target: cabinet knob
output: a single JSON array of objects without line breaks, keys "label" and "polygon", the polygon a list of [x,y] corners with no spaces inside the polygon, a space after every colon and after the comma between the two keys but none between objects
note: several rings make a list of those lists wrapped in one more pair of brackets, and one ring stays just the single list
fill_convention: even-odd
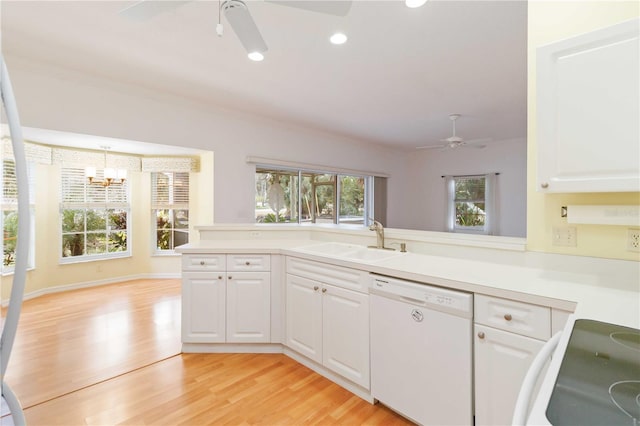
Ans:
[{"label": "cabinet knob", "polygon": [[324,287],[322,290],[322,293],[326,293],[327,291],[326,287],[325,289]]},{"label": "cabinet knob", "polygon": [[204,266],[205,265],[205,261],[203,260],[201,260],[200,263],[201,266]]},{"label": "cabinet knob", "polygon": [[512,319],[512,315],[510,314],[506,314],[505,313],[504,318],[507,321],[511,321]]},{"label": "cabinet knob", "polygon": [[232,278],[232,276],[228,276],[228,279],[231,280]]},{"label": "cabinet knob", "polygon": [[313,289],[315,291],[316,291],[320,288],[318,286],[314,286]]},{"label": "cabinet knob", "polygon": [[248,262],[247,260],[245,263],[246,266],[249,266],[250,264],[249,260]]},{"label": "cabinet knob", "polygon": [[546,189],[550,186],[549,185],[547,182],[544,182],[540,184],[541,188]]},{"label": "cabinet knob", "polygon": [[483,339],[485,338],[485,334],[484,332],[480,332],[476,335],[478,335],[478,338]]}]

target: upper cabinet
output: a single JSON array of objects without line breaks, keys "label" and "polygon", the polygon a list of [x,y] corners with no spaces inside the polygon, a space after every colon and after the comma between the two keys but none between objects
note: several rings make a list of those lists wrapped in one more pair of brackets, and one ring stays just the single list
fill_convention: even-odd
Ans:
[{"label": "upper cabinet", "polygon": [[640,18],[625,22],[541,47],[537,49],[537,108],[538,190],[545,192],[640,192],[640,88],[639,55]]}]

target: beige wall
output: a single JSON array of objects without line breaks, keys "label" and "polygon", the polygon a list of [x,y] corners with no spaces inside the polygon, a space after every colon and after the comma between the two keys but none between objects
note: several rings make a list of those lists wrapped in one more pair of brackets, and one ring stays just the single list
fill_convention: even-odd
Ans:
[{"label": "beige wall", "polygon": [[566,225],[566,220],[560,217],[561,206],[576,204],[611,204],[615,205],[640,204],[640,193],[574,194],[543,194],[536,191],[537,150],[536,133],[536,48],[552,42],[611,25],[640,16],[640,3],[635,1],[552,1],[548,2],[530,1],[528,9],[528,117],[527,236],[527,249],[533,251],[633,260],[639,260],[640,255],[626,250],[627,226],[609,226],[581,225],[577,226],[577,247],[557,247],[552,245],[552,227]]},{"label": "beige wall", "polygon": [[[60,226],[59,222],[60,178],[60,167],[53,165],[36,165],[35,218],[35,268],[27,273],[25,294],[39,294],[50,287],[88,285],[139,277],[160,277],[179,276],[180,266],[180,255],[153,255],[152,238],[153,219],[151,215],[150,194],[150,173],[130,172],[128,176],[131,194],[131,256],[126,258],[92,261],[69,264],[60,264]],[[190,199],[198,201],[190,204],[190,222],[192,229],[197,220],[212,222],[213,176],[213,152],[208,152],[201,155],[201,172],[190,175]],[[12,279],[13,275],[7,275],[2,278],[2,301],[9,298]],[[190,236],[197,236],[197,232],[192,230]]]}]

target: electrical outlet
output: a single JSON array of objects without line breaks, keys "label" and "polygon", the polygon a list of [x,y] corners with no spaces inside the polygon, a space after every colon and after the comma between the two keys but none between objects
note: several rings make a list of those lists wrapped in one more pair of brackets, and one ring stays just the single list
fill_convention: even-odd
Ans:
[{"label": "electrical outlet", "polygon": [[573,247],[577,247],[577,231],[576,227],[552,227],[552,243],[554,246]]},{"label": "electrical outlet", "polygon": [[629,251],[636,252],[640,252],[640,229],[628,229],[627,240],[627,250]]}]

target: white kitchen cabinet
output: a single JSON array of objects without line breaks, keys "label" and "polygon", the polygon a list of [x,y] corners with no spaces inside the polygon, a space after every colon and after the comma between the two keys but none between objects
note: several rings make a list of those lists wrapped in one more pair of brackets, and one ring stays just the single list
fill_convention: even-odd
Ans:
[{"label": "white kitchen cabinet", "polygon": [[323,365],[354,382],[369,389],[370,379],[369,338],[369,296],[364,294],[328,285],[324,285],[322,289],[322,325]]},{"label": "white kitchen cabinet", "polygon": [[269,255],[235,254],[200,254],[183,256],[182,293],[182,342],[187,343],[270,343],[270,322],[271,308],[270,291],[271,287]]},{"label": "white kitchen cabinet", "polygon": [[288,274],[286,286],[286,345],[318,363],[322,363],[322,299],[320,295],[321,283],[305,278]]},{"label": "white kitchen cabinet", "polygon": [[226,291],[226,341],[232,343],[264,343],[270,341],[270,272],[227,272]]},{"label": "white kitchen cabinet", "polygon": [[225,312],[226,288],[226,278],[222,272],[184,272],[182,278],[182,320],[181,329],[183,342],[190,343],[218,343],[225,342],[226,318]]},{"label": "white kitchen cabinet", "polygon": [[475,334],[474,351],[474,389],[475,425],[511,424],[513,413],[521,384],[535,356],[550,336],[551,324],[551,315],[550,308],[506,299],[476,294],[474,298],[474,330]]},{"label": "white kitchen cabinet", "polygon": [[621,23],[537,48],[537,135],[538,157],[538,190],[545,192],[607,192],[640,191],[640,119],[640,41],[640,18]]},{"label": "white kitchen cabinet", "polygon": [[543,345],[543,341],[477,324],[474,325],[475,336],[474,354],[475,370],[475,425],[504,425],[511,424],[513,412],[521,384],[531,363]]},{"label": "white kitchen cabinet", "polygon": [[[368,389],[370,385],[369,334],[369,297],[367,293],[349,290],[353,288],[361,288],[364,272],[295,258],[287,258],[286,299],[286,343],[288,347],[331,370],[354,383]],[[332,285],[325,282],[331,281]]]}]

